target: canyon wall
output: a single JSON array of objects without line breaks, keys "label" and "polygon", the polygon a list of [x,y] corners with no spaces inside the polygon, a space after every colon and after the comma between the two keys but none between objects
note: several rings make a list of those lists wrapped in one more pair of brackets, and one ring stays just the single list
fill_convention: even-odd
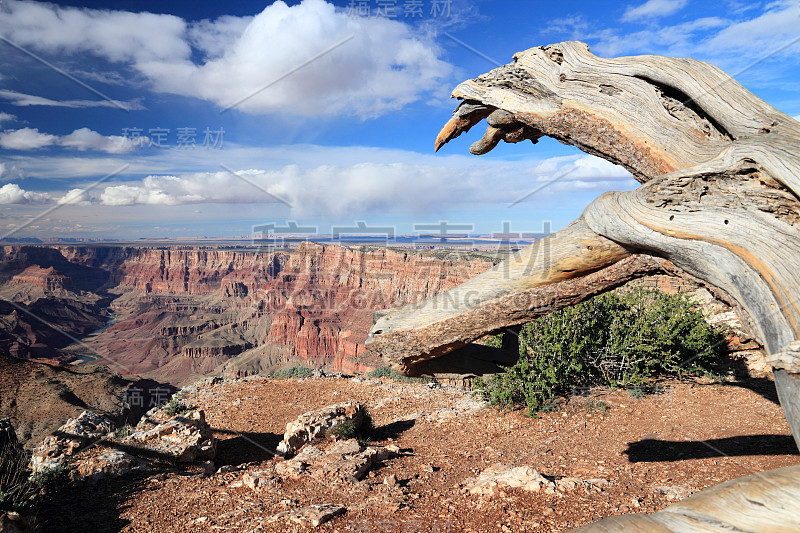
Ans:
[{"label": "canyon wall", "polygon": [[[126,374],[137,374],[179,385],[214,372],[236,377],[297,363],[344,372],[365,371],[380,363],[363,348],[374,311],[414,302],[455,286],[493,266],[491,260],[462,253],[455,254],[379,249],[352,249],[339,246],[304,243],[291,251],[264,252],[177,247],[69,246],[55,248],[6,246],[0,250],[0,280],[6,281],[0,290],[11,294],[14,287],[27,286],[28,293],[53,299],[69,286],[73,295],[95,295],[113,312],[114,324],[66,349],[100,357],[98,361]],[[97,310],[98,320],[106,320],[102,310]]]}]

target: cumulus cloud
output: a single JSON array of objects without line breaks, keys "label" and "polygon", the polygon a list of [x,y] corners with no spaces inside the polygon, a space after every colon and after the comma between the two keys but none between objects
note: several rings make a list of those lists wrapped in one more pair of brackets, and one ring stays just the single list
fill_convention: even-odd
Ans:
[{"label": "cumulus cloud", "polygon": [[15,42],[41,50],[96,54],[108,60],[129,65],[145,77],[156,91],[196,97],[251,113],[281,112],[306,116],[347,114],[368,117],[379,115],[421,98],[427,92],[438,90],[452,71],[450,65],[439,59],[439,51],[432,39],[399,20],[354,17],[322,0],[305,0],[291,7],[280,1],[274,2],[256,16],[243,18],[227,16],[214,20],[189,23],[175,16],[64,7],[12,0],[0,8],[0,32]]},{"label": "cumulus cloud", "polygon": [[35,127],[0,132],[0,147],[12,150],[34,150],[49,146],[57,145],[81,151],[92,150],[115,154],[128,152],[136,148],[129,140],[121,136],[105,136],[88,128],[80,128],[67,135],[61,136],[39,132]]},{"label": "cumulus cloud", "polygon": [[8,113],[2,112],[0,112],[0,126],[3,122],[7,122],[12,121],[16,119],[16,116]]},{"label": "cumulus cloud", "polygon": [[622,20],[626,22],[636,21],[640,21],[644,19],[653,19],[672,15],[684,7],[688,2],[688,0],[649,0],[642,5],[628,7],[623,15]]},{"label": "cumulus cloud", "polygon": [[122,153],[127,152],[133,149],[132,143],[124,137],[120,136],[105,136],[86,127],[74,130],[71,134],[61,137],[59,144],[66,147],[76,149],[80,151],[91,150],[103,151],[109,153]]},{"label": "cumulus cloud", "polygon": [[88,194],[88,190],[77,188],[69,191],[63,196],[57,200],[57,203],[61,205],[69,204],[76,205],[88,205],[91,203],[91,199]]},{"label": "cumulus cloud", "polygon": [[130,110],[138,110],[145,109],[140,100],[123,101],[113,100],[55,100],[43,97],[21,93],[11,90],[0,90],[0,98],[8,100],[11,105],[20,106],[47,106],[56,107],[79,108],[104,107],[124,108]]},{"label": "cumulus cloud", "polygon": [[0,132],[0,147],[12,150],[33,150],[56,144],[59,136],[39,132],[38,128],[23,128],[21,129]]},{"label": "cumulus cloud", "polygon": [[50,195],[46,193],[41,193],[23,190],[19,185],[13,183],[8,183],[0,187],[0,204],[21,204],[40,203],[48,201],[51,199]]}]

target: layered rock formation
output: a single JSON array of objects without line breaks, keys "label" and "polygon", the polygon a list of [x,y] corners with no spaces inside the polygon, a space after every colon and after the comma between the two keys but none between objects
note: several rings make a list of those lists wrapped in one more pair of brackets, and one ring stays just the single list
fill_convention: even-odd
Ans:
[{"label": "layered rock formation", "polygon": [[[179,384],[213,372],[233,377],[269,371],[282,366],[297,364],[350,372],[370,369],[378,361],[365,351],[364,344],[375,310],[404,305],[448,289],[488,269],[493,263],[487,258],[469,258],[463,254],[443,259],[431,253],[356,249],[305,243],[291,252],[229,251],[187,247],[5,247],[0,254],[0,298],[43,303],[68,315],[66,297],[93,307],[84,311],[94,320],[87,328],[70,327],[70,334],[82,341],[69,347],[69,352],[96,357],[119,370]],[[114,324],[87,337],[88,331],[100,329],[107,320],[105,305],[114,313]],[[17,342],[21,347],[36,344],[33,338]]]}]

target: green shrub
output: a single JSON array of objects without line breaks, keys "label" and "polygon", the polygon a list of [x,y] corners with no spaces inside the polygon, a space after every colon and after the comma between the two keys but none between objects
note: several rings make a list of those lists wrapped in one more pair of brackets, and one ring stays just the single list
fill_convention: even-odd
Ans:
[{"label": "green shrub", "polygon": [[480,342],[486,346],[498,348],[502,348],[503,336],[503,332],[498,334],[488,335],[480,339]]},{"label": "green shrub", "polygon": [[347,440],[356,437],[356,428],[353,422],[349,420],[345,420],[327,430],[327,434],[337,439]]},{"label": "green shrub", "polygon": [[606,412],[609,408],[608,404],[601,400],[590,400],[586,405],[586,409],[591,412]]},{"label": "green shrub", "polygon": [[29,511],[37,498],[41,495],[51,494],[59,490],[69,482],[69,473],[75,468],[67,463],[62,463],[57,466],[40,471],[32,475],[27,466],[28,457],[27,453],[23,453],[12,458],[5,453],[0,466],[3,470],[0,479],[0,511]]},{"label": "green shrub", "polygon": [[183,403],[182,401],[176,398],[172,398],[167,404],[165,408],[165,415],[172,417],[181,414],[183,414],[195,408],[194,407]]},{"label": "green shrub", "polygon": [[46,494],[51,493],[56,491],[68,483],[70,472],[75,468],[68,463],[60,463],[59,465],[39,471],[31,476],[30,481],[37,489],[38,491]]},{"label": "green shrub", "polygon": [[645,397],[646,391],[644,387],[637,385],[636,386],[632,386],[627,389],[630,396],[635,399],[641,399]]},{"label": "green shrub", "polygon": [[355,438],[361,445],[366,446],[371,442],[374,430],[373,422],[370,413],[364,408],[361,414],[361,423],[357,428],[352,420],[346,420],[330,428],[326,431],[326,435],[334,438],[338,440],[345,440]]},{"label": "green shrub", "polygon": [[367,372],[367,377],[372,378],[380,378],[387,377],[397,381],[412,383],[422,383],[435,382],[434,378],[410,377],[401,375],[389,366],[377,367],[368,373]]},{"label": "green shrub", "polygon": [[622,387],[640,385],[653,375],[675,375],[694,374],[709,371],[727,349],[723,330],[709,325],[701,312],[687,296],[640,289],[627,294],[607,293],[571,307],[559,310],[524,325],[520,333],[520,358],[514,365],[506,368],[504,373],[491,376],[488,380],[477,379],[475,383],[477,394],[493,405],[505,408],[523,405],[533,414],[550,404],[556,396],[567,394],[576,389],[586,389],[592,386]]},{"label": "green shrub", "polygon": [[313,376],[313,371],[305,366],[298,365],[292,367],[275,371],[272,376],[275,379],[292,379],[307,378]]}]

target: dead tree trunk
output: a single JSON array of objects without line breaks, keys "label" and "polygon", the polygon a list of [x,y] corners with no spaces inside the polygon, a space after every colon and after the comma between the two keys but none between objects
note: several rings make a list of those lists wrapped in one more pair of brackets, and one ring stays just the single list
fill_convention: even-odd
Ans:
[{"label": "dead tree trunk", "polygon": [[[436,140],[436,150],[485,118],[488,124],[485,135],[469,149],[474,155],[488,152],[502,140],[514,143],[549,136],[625,167],[644,185],[633,191],[605,193],[594,201],[573,224],[528,248],[493,269],[444,294],[384,314],[373,327],[368,346],[402,373],[413,374],[419,363],[436,358],[500,328],[514,325],[612,288],[632,278],[675,268],[718,289],[739,311],[769,353],[779,397],[796,441],[800,443],[800,231],[800,123],[757,98],[717,67],[693,60],[648,56],[607,59],[595,57],[582,42],[566,42],[517,53],[513,62],[457,86],[452,95],[462,101]],[[790,531],[800,530],[800,472],[795,468],[751,476],[714,489],[648,518],[614,519],[586,527],[586,531]]]},{"label": "dead tree trunk", "polygon": [[572,225],[524,250],[512,258],[451,291],[416,304],[388,311],[374,326],[368,346],[401,372],[413,374],[418,363],[441,355],[503,327],[518,324],[658,270],[676,268],[718,289],[736,306],[770,355],[779,394],[796,440],[800,443],[800,359],[794,342],[800,339],[800,277],[797,269],[800,250],[800,123],[763,102],[718,68],[696,60],[646,56],[607,59],[595,57],[582,42],[566,42],[516,53],[513,62],[457,86],[452,95],[462,101],[436,140],[436,150],[485,118],[488,124],[484,137],[470,147],[473,154],[486,153],[502,140],[514,143],[549,136],[625,167],[644,185],[633,191],[606,193],[596,199]]}]

